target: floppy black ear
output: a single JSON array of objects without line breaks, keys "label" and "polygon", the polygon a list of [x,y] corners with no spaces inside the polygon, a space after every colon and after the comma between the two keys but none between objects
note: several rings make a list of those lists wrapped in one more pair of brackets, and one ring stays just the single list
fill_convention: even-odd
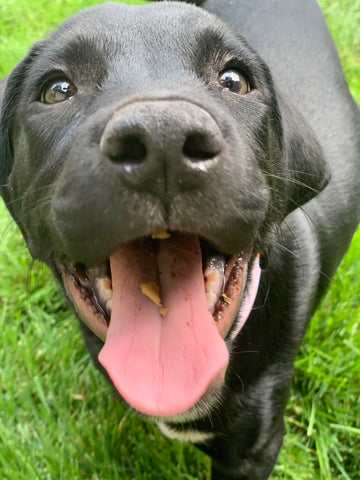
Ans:
[{"label": "floppy black ear", "polygon": [[6,201],[6,187],[7,179],[11,171],[12,159],[11,131],[14,115],[21,95],[23,83],[27,72],[30,66],[41,50],[42,42],[36,42],[31,48],[28,54],[13,70],[10,75],[0,82],[0,193]]},{"label": "floppy black ear", "polygon": [[324,189],[330,180],[331,175],[321,147],[316,137],[314,132],[304,118],[291,102],[287,101],[280,95],[278,95],[278,105],[280,110],[282,137],[282,149],[285,161],[285,167],[287,175],[287,198],[286,213],[288,213],[312,199]]}]

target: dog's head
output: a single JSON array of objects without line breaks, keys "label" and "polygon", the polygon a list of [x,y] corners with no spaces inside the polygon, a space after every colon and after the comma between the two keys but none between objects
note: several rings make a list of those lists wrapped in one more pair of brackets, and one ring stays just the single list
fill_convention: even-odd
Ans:
[{"label": "dog's head", "polygon": [[20,227],[33,256],[49,264],[62,284],[93,341],[93,348],[117,388],[128,403],[145,414],[163,417],[182,414],[204,398],[211,400],[222,387],[229,359],[229,349],[246,318],[256,293],[259,276],[259,256],[267,249],[267,242],[276,226],[293,210],[313,198],[327,183],[327,174],[320,147],[299,114],[276,91],[268,68],[247,43],[214,17],[195,7],[178,3],[166,3],[141,7],[129,7],[111,4],[89,9],[66,21],[48,40],[35,44],[28,55],[1,85],[0,182],[4,199]]}]

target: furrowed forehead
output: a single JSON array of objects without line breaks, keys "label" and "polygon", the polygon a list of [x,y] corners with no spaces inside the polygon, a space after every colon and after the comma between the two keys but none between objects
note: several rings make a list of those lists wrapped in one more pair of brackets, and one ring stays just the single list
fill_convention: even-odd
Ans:
[{"label": "furrowed forehead", "polygon": [[56,68],[58,63],[72,64],[82,66],[92,64],[96,58],[107,57],[108,63],[116,60],[117,56],[136,57],[139,62],[148,55],[156,56],[160,51],[163,56],[168,50],[174,56],[178,53],[185,54],[195,48],[198,39],[202,32],[209,29],[216,31],[219,27],[215,17],[197,8],[181,3],[165,3],[160,5],[130,6],[115,4],[107,4],[85,10],[67,20],[46,40],[42,44],[35,62],[40,67],[45,65],[50,68]]},{"label": "furrowed forehead", "polygon": [[100,48],[107,49],[116,47],[121,51],[131,50],[143,42],[150,49],[161,43],[162,49],[166,49],[167,45],[172,49],[180,42],[188,46],[192,44],[203,30],[211,28],[215,30],[220,27],[215,17],[200,9],[186,4],[178,3],[164,3],[155,5],[137,6],[131,6],[116,4],[107,4],[91,8],[79,13],[67,21],[50,37],[50,41],[64,45],[68,53],[79,42],[86,43],[91,46],[95,44]]},{"label": "furrowed forehead", "polygon": [[128,70],[140,70],[151,64],[153,71],[160,70],[168,62],[175,71],[182,69],[184,65],[192,63],[195,57],[201,57],[201,49],[207,49],[210,44],[216,44],[209,37],[223,38],[225,27],[214,17],[201,9],[181,3],[165,3],[145,6],[129,6],[117,4],[107,4],[85,10],[66,21],[45,41],[40,43],[30,76],[36,76],[47,71],[61,69],[64,65],[92,76],[103,77],[105,66],[107,71],[118,70],[120,65]]}]

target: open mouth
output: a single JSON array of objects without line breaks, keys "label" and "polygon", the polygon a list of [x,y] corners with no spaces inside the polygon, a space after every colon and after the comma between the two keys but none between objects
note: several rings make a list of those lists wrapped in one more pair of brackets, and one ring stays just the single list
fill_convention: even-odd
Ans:
[{"label": "open mouth", "polygon": [[[224,255],[218,252],[205,241],[200,240],[200,245],[202,256],[202,265],[204,284],[204,290],[208,309],[212,316],[220,334],[224,339],[232,325],[231,319],[233,311],[238,310],[247,276],[247,270],[250,257],[249,251],[235,256]],[[86,314],[84,320],[87,325],[101,340],[105,342],[107,329],[110,323],[113,300],[113,295],[110,260],[99,265],[90,267],[78,263],[70,264],[62,269],[64,279],[72,297],[76,300],[76,306],[81,310],[77,313]],[[152,281],[140,283],[139,287],[144,295],[149,297],[159,308],[159,313],[166,318],[166,307],[161,303],[161,292],[157,292],[157,279],[153,277]],[[156,249],[157,243],[166,239],[145,238],[135,242],[137,248],[148,251],[150,255],[156,255]],[[157,231],[153,236],[162,236]]]},{"label": "open mouth", "polygon": [[99,355],[100,362],[104,366],[118,391],[129,404],[139,411],[148,415],[163,417],[177,415],[189,409],[206,393],[222,385],[228,362],[228,351],[224,340],[235,323],[248,279],[248,267],[252,257],[251,250],[234,256],[223,255],[195,235],[178,233],[156,232],[151,236],[143,238],[121,247],[111,255],[108,261],[96,266],[89,266],[65,262],[60,265],[66,290],[82,320],[105,344]]}]

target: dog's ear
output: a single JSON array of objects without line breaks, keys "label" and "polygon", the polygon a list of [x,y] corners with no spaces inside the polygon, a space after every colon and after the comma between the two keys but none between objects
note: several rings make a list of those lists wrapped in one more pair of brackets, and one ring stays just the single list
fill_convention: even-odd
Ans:
[{"label": "dog's ear", "polygon": [[329,168],[327,164],[321,147],[312,129],[295,106],[281,95],[277,95],[278,105],[280,114],[279,119],[281,126],[281,146],[286,179],[286,198],[287,196],[286,214],[303,205],[321,192],[327,185],[331,177]]},{"label": "dog's ear", "polygon": [[24,80],[30,66],[38,55],[42,46],[42,42],[36,42],[31,48],[28,54],[14,69],[9,76],[4,79],[0,82],[0,193],[5,199],[6,195],[6,183],[11,170],[12,158],[11,131],[13,119],[16,111],[17,106],[20,100]]}]

